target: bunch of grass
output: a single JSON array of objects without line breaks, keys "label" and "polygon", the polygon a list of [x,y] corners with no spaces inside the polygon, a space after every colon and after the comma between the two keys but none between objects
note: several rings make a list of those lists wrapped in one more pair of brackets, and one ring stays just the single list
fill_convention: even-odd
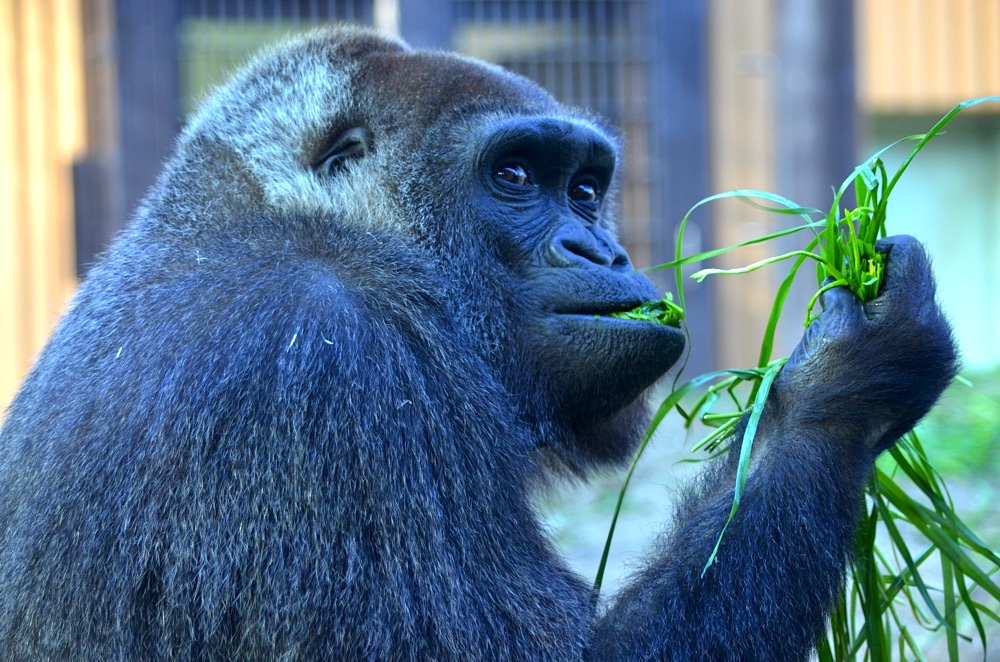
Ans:
[{"label": "bunch of grass", "polygon": [[[817,262],[817,291],[807,307],[805,325],[812,323],[814,305],[823,290],[846,285],[864,302],[877,296],[883,273],[883,255],[874,250],[877,239],[885,236],[886,208],[889,195],[914,157],[964,109],[999,97],[984,97],[959,103],[925,134],[909,136],[886,147],[855,168],[836,191],[828,213],[800,206],[783,196],[756,190],[737,190],[710,196],[694,205],[679,225],[676,259],[655,269],[675,269],[679,309],[685,308],[682,268],[738,248],[805,231],[813,235],[805,249],[778,255],[738,269],[704,269],[691,276],[699,281],[711,275],[746,273],[780,261],[792,260],[792,268],[777,290],[755,368],[713,371],[681,383],[680,376],[654,415],[623,482],[594,585],[600,589],[618,515],[633,471],[652,435],[670,411],[676,410],[689,428],[700,422],[710,430],[691,450],[716,455],[733,443],[739,420],[749,416],[742,439],[729,523],[739,507],[749,469],[752,445],[770,387],[786,359],[772,359],[775,330],[794,280],[807,259]],[[977,599],[983,592],[1000,603],[1000,587],[993,577],[1000,567],[1000,558],[959,516],[944,481],[931,464],[916,433],[911,431],[875,466],[866,486],[866,513],[857,534],[849,578],[833,611],[828,635],[818,648],[820,661],[855,660],[925,659],[913,631],[914,626],[945,633],[949,661],[960,660],[959,639],[973,640],[963,629],[973,628],[985,654],[988,645],[984,619],[1000,622],[1000,615]],[[681,255],[685,227],[695,209],[722,198],[737,198],[770,212],[802,216],[802,225],[726,247],[689,256]],[[917,144],[890,178],[881,157],[885,151],[910,140]],[[842,196],[853,186],[858,206],[851,210],[841,209]],[[940,583],[936,587],[925,577],[936,562],[940,568]],[[705,564],[706,569],[713,563],[719,543]]]},{"label": "bunch of grass", "polygon": [[643,321],[661,324],[680,328],[684,315],[683,309],[673,301],[672,293],[667,292],[662,299],[647,302],[630,310],[611,314],[610,317],[638,321]]}]

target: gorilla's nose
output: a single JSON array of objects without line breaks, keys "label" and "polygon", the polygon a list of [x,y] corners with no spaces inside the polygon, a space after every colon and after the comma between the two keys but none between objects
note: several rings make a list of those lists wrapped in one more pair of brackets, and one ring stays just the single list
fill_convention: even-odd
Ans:
[{"label": "gorilla's nose", "polygon": [[586,226],[579,223],[567,223],[557,228],[549,240],[547,250],[547,259],[550,265],[557,267],[588,267],[599,266],[622,272],[631,271],[632,267],[628,253],[605,231],[596,225]]}]

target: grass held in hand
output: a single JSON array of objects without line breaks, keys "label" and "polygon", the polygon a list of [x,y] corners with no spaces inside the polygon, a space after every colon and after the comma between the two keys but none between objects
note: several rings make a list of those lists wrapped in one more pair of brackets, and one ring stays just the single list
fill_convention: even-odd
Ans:
[{"label": "grass held in hand", "polygon": [[646,302],[631,310],[610,314],[614,318],[655,323],[676,327],[680,327],[684,316],[683,309],[674,303],[672,295],[668,291],[662,299]]},{"label": "grass held in hand", "polygon": [[[958,104],[925,134],[909,136],[891,144],[855,168],[836,191],[829,212],[803,207],[777,194],[754,190],[738,190],[713,195],[698,202],[683,219],[678,232],[676,259],[655,269],[675,269],[678,305],[684,309],[684,266],[716,257],[731,250],[804,231],[812,234],[806,248],[775,256],[738,269],[704,269],[691,276],[699,281],[711,275],[747,273],[779,261],[792,260],[792,267],[776,291],[756,367],[719,370],[682,381],[679,374],[672,391],[658,407],[623,482],[594,585],[600,588],[621,503],[636,465],[657,426],[672,410],[680,414],[687,428],[701,423],[710,430],[691,450],[717,455],[733,442],[740,444],[732,507],[726,526],[738,509],[749,470],[752,445],[770,387],[786,359],[772,359],[775,331],[794,279],[807,260],[816,264],[817,290],[806,309],[805,325],[814,321],[813,309],[822,292],[834,287],[846,286],[863,302],[877,297],[883,276],[884,256],[874,249],[879,237],[884,237],[888,197],[914,157],[964,109],[987,101],[1000,103],[1000,97],[983,97]],[[829,632],[817,649],[820,662],[860,659],[925,659],[913,631],[916,627],[944,634],[950,661],[960,660],[959,639],[972,640],[971,629],[986,652],[986,620],[1000,621],[995,607],[986,606],[984,596],[1000,603],[1000,586],[994,578],[1000,566],[1000,557],[959,517],[943,480],[930,463],[916,434],[911,431],[877,464],[866,486],[866,513],[859,528],[848,580],[832,613]],[[769,212],[802,217],[800,225],[729,246],[688,256],[681,255],[685,227],[696,208],[722,198],[737,198]],[[887,150],[912,140],[917,143],[891,177],[881,157]],[[844,210],[841,198],[853,186],[857,207]],[[736,427],[744,417],[749,418],[742,439],[735,439]],[[940,579],[933,584],[927,576],[932,566],[940,568]],[[714,563],[718,543],[704,568]],[[909,482],[905,490],[896,480]]]}]

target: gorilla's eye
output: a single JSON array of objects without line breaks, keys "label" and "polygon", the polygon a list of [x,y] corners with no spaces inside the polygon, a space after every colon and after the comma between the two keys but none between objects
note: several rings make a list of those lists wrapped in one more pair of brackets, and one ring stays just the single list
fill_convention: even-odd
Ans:
[{"label": "gorilla's eye", "polygon": [[533,186],[534,182],[529,174],[521,164],[515,162],[511,162],[500,165],[494,174],[496,178],[508,183],[520,186]]},{"label": "gorilla's eye", "polygon": [[342,168],[350,161],[365,156],[372,150],[373,138],[371,132],[364,128],[356,127],[346,131],[337,138],[332,145],[313,165],[314,170],[322,174],[333,174]]},{"label": "gorilla's eye", "polygon": [[572,184],[569,191],[569,199],[580,202],[596,202],[599,198],[600,194],[597,184],[587,181]]}]

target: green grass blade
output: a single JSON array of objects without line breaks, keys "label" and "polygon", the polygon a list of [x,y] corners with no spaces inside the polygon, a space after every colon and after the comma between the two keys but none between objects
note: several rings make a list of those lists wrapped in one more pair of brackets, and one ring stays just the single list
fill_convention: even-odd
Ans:
[{"label": "green grass blade", "polygon": [[941,559],[944,597],[944,613],[947,625],[946,632],[946,637],[949,660],[953,662],[959,662],[957,611],[955,592],[956,589],[952,562],[943,555]]},{"label": "green grass blade", "polygon": [[959,103],[936,123],[928,132],[921,137],[918,143],[896,171],[882,195],[882,200],[884,204],[892,190],[915,156],[964,109],[988,102],[1000,102],[1000,96],[985,96]]},{"label": "green grass blade", "polygon": [[[762,340],[757,366],[764,367],[770,363],[773,349],[775,333],[788,295],[799,270],[807,259],[805,255],[800,255],[795,261],[788,274],[783,280],[776,293],[775,297]],[[812,252],[818,240],[814,239],[807,247],[807,251]]]},{"label": "green grass blade", "polygon": [[729,269],[707,268],[692,274],[691,278],[699,282],[711,275],[731,275],[742,274],[752,272],[765,266],[789,259],[799,256],[820,260],[820,257],[809,251],[801,250],[797,250],[758,261],[744,267]]},{"label": "green grass blade", "polygon": [[[675,250],[675,260],[671,263],[660,265],[652,269],[674,268],[677,285],[678,304],[682,309],[686,309],[683,282],[682,266],[691,261],[682,255],[686,227],[693,213],[699,208],[711,202],[728,198],[736,198],[753,203],[753,198],[758,198],[772,202],[778,206],[773,208],[769,207],[763,207],[776,213],[788,213],[802,216],[808,225],[812,223],[811,214],[818,212],[809,208],[805,208],[782,196],[767,192],[747,189],[719,193],[702,199],[689,209],[679,224]],[[732,248],[721,249],[720,255]],[[752,241],[742,245],[747,245],[760,242]],[[784,231],[785,235],[797,230]]]},{"label": "green grass blade", "polygon": [[938,549],[943,556],[947,556],[962,573],[970,578],[997,600],[1000,600],[1000,587],[963,551],[958,543],[954,540],[936,523],[927,509],[921,510],[920,504],[917,503],[880,471],[879,489],[899,512]]},{"label": "green grass blade", "polygon": [[714,561],[726,530],[736,513],[738,509],[749,472],[749,467],[753,442],[768,394],[772,385],[785,361],[781,360],[774,363],[765,374],[756,395],[742,440],[736,475],[736,484],[732,507],[711,554],[702,571],[702,577]]},{"label": "green grass blade", "polygon": [[[887,507],[886,500],[890,503],[905,516],[912,512],[912,499],[896,487],[884,472],[877,468],[878,484],[878,495],[885,495],[886,499],[876,498],[876,502],[879,507],[879,515],[897,551],[902,558],[923,601],[938,622],[945,624],[945,621],[934,602],[918,568],[913,559],[906,542],[895,523],[895,518],[891,509]],[[886,490],[890,486],[896,490]],[[895,500],[889,495],[895,495]],[[912,523],[911,518],[906,519]]]},{"label": "green grass blade", "polygon": [[878,506],[874,504],[871,513],[861,522],[855,541],[855,557],[853,565],[860,604],[865,621],[864,635],[869,643],[868,650],[873,659],[883,659],[882,643],[886,640],[881,617],[882,611],[880,577],[875,561],[874,544],[878,520]]},{"label": "green grass blade", "polygon": [[994,620],[1000,621],[1000,617],[973,600],[965,584],[965,577],[961,572],[956,570],[955,575],[956,584],[962,601],[971,617],[976,628],[980,644],[983,649],[985,658],[985,653],[988,649],[986,631],[979,613],[981,610],[993,617]]},{"label": "green grass blade", "polygon": [[[903,644],[904,641],[914,655],[914,659],[920,662],[928,662],[917,643],[913,638],[907,627],[901,627],[900,632],[901,638],[899,655],[900,659],[905,659]],[[957,658],[952,659],[957,660]]]},{"label": "green grass blade", "polygon": [[[915,468],[901,449],[895,447],[889,451],[900,469],[912,480],[914,484],[931,502],[936,510],[931,510],[910,499],[910,503],[916,518],[933,522],[942,527],[953,527],[957,538],[963,542],[989,562],[1000,565],[1000,557],[955,514],[953,505],[943,498],[939,489]],[[884,487],[895,495],[903,495],[902,490],[894,483],[888,484]]]},{"label": "green grass blade", "polygon": [[654,414],[634,455],[621,486],[612,517],[594,584],[595,593],[599,593],[602,584],[616,525],[628,486],[640,458],[658,426],[666,416],[688,393],[707,382],[727,374],[725,370],[699,376],[671,392],[669,396],[663,401]]},{"label": "green grass blade", "polygon": [[636,271],[646,273],[670,269],[674,269],[714,258],[737,249],[755,245],[797,233],[806,230],[814,229],[823,226],[819,221],[811,223],[784,229],[724,247],[709,250],[682,257],[678,257],[674,260],[649,267],[642,268]]}]

